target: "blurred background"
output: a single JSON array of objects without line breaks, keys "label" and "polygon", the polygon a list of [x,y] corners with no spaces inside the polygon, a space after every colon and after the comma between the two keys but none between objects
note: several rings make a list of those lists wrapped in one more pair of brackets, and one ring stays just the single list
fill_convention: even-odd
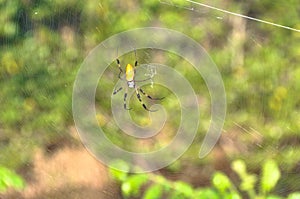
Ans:
[{"label": "blurred background", "polygon": [[[300,5],[298,0],[275,1],[269,0],[260,1],[214,0],[200,2],[212,6],[294,28],[295,31],[247,19],[204,7],[194,2],[179,0],[118,1],[114,0],[53,0],[49,1],[31,0],[0,0],[0,179],[0,198],[24,198],[28,199],[43,198],[233,198],[300,198],[300,32]],[[174,67],[189,80],[197,95],[201,113],[198,134],[189,150],[178,160],[166,168],[147,174],[135,174],[125,173],[110,169],[95,159],[83,146],[77,134],[72,117],[72,92],[74,80],[81,64],[90,51],[102,41],[115,34],[126,30],[147,26],[164,27],[182,32],[202,45],[216,64],[222,76],[227,96],[227,114],[221,138],[211,153],[203,159],[198,158],[199,147],[202,142],[210,122],[210,95],[202,78],[185,60],[174,55],[146,49],[137,51],[139,63],[149,63],[157,60],[162,64]],[[180,120],[176,111],[180,111],[180,105],[174,94],[158,85],[145,85],[143,89],[153,96],[166,97],[161,103],[170,115],[164,129],[156,136],[148,140],[138,141],[134,139],[122,137],[122,132],[113,121],[110,104],[110,98],[115,84],[118,80],[118,71],[117,65],[114,61],[100,80],[102,87],[97,90],[96,98],[97,116],[100,125],[112,142],[126,149],[134,151],[138,148],[142,151],[150,151],[164,146],[171,140]],[[129,105],[135,108],[130,113],[134,121],[141,125],[147,125],[149,121],[148,114],[133,96]],[[124,68],[126,63],[134,63],[134,53],[120,56]],[[146,104],[152,103],[144,99]],[[118,96],[123,97],[122,91]],[[125,168],[126,163],[121,163]]]}]

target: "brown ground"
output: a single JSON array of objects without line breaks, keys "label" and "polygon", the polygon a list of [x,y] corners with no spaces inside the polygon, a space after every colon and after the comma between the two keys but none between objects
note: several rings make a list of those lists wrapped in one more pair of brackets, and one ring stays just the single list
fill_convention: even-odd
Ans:
[{"label": "brown ground", "polygon": [[107,168],[89,154],[83,146],[79,147],[66,147],[58,149],[57,151],[50,155],[41,151],[37,151],[34,158],[33,165],[30,166],[31,170],[31,174],[28,174],[27,187],[23,191],[18,193],[14,192],[0,196],[1,199],[102,199],[121,198],[118,190],[116,184],[113,183],[108,174]]},{"label": "brown ground", "polygon": [[[0,194],[0,199],[122,199],[119,187],[111,178],[108,173],[108,168],[103,165],[97,160],[80,144],[69,144],[73,141],[64,140],[48,146],[45,150],[36,150],[32,165],[29,165],[21,171],[22,175],[26,180],[27,184],[26,188],[21,192],[13,192],[3,195]],[[227,159],[227,154],[233,154],[242,149],[236,148],[238,145],[236,141],[229,139],[232,136],[222,136],[218,144],[211,153],[212,160],[211,164],[199,166],[193,165],[188,162],[182,164],[181,171],[173,173],[163,169],[158,172],[171,180],[181,180],[189,183],[196,187],[207,186],[210,184],[211,173],[215,170],[221,170],[227,173],[231,173],[229,163]],[[77,135],[72,133],[72,137],[79,141]],[[230,140],[234,143],[234,147],[230,145]]]}]

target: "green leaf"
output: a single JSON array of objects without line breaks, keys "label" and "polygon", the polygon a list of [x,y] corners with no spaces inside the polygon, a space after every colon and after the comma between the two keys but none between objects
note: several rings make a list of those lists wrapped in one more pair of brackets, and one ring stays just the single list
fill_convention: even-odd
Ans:
[{"label": "green leaf", "polygon": [[25,187],[25,183],[24,181],[19,175],[12,171],[4,167],[0,167],[0,192],[5,192],[7,188],[11,187],[12,188],[19,190],[23,189]]},{"label": "green leaf", "polygon": [[0,193],[3,192],[5,192],[7,188],[6,184],[1,180],[0,181]]},{"label": "green leaf", "polygon": [[131,189],[130,191],[132,196],[138,196],[139,192],[140,194],[141,186],[143,186],[148,180],[148,175],[144,174],[136,174],[138,175],[134,175],[130,176],[127,180],[127,183],[131,184],[129,185]]},{"label": "green leaf", "polygon": [[113,178],[117,180],[122,182],[125,181],[128,175],[128,173],[118,170],[114,169],[110,169],[110,173]]},{"label": "green leaf", "polygon": [[134,175],[127,177],[126,181],[121,185],[121,189],[123,194],[128,197],[131,196],[138,196],[140,192],[141,188],[141,186],[145,184],[148,180],[148,175],[144,174],[136,174],[138,175]]},{"label": "green leaf", "polygon": [[228,190],[232,189],[232,184],[230,180],[226,175],[221,172],[216,172],[213,177],[213,178],[212,182],[215,187],[222,193],[226,192]]},{"label": "green leaf", "polygon": [[131,184],[128,182],[124,182],[121,186],[122,193],[125,197],[129,197],[131,195],[132,189]]},{"label": "green leaf", "polygon": [[256,182],[257,182],[257,176],[253,174],[248,174],[244,176],[243,175],[242,181],[240,185],[241,190],[246,191],[250,191],[254,190]]},{"label": "green leaf", "polygon": [[143,197],[143,199],[157,199],[161,198],[163,191],[163,187],[159,184],[154,184],[150,186],[146,191]]},{"label": "green leaf", "polygon": [[262,170],[261,187],[263,193],[267,193],[271,191],[276,185],[280,177],[280,171],[277,164],[274,160],[267,160],[264,164]]},{"label": "green leaf", "polygon": [[242,181],[240,185],[240,189],[244,191],[253,191],[256,183],[257,182],[257,178],[256,175],[252,174],[248,174],[247,171],[246,165],[244,161],[242,160],[235,160],[232,164],[231,166],[233,170],[237,173]]},{"label": "green leaf", "polygon": [[[129,166],[126,162],[121,160],[117,160],[110,164],[110,169],[109,171],[112,177],[121,182],[125,181],[127,178],[129,170]],[[122,170],[116,169],[114,168],[119,168]]]},{"label": "green leaf", "polygon": [[224,196],[223,194],[221,198],[224,199],[241,199],[241,198],[237,193],[233,193],[227,192],[229,193],[225,193]]},{"label": "green leaf", "polygon": [[195,198],[208,199],[219,199],[221,198],[217,192],[216,190],[208,188],[203,189],[197,190],[195,192]]},{"label": "green leaf", "polygon": [[230,193],[229,197],[230,195],[230,199],[241,199],[241,197],[238,193],[234,192]]},{"label": "green leaf", "polygon": [[244,161],[242,160],[236,160],[231,164],[231,168],[238,174],[241,179],[247,174],[246,167],[246,165]]},{"label": "green leaf", "polygon": [[300,192],[296,192],[289,194],[287,198],[288,199],[300,199]]},{"label": "green leaf", "polygon": [[193,196],[193,192],[194,192],[193,188],[191,187],[192,186],[184,182],[180,181],[177,182],[174,182],[174,188],[177,192],[181,193],[186,196]]}]

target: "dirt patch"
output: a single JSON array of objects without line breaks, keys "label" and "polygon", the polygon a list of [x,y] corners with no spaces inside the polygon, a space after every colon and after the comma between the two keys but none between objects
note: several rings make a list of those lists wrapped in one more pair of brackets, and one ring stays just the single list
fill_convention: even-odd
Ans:
[{"label": "dirt patch", "polygon": [[52,154],[50,155],[40,150],[36,152],[33,161],[31,175],[27,183],[27,187],[20,193],[10,193],[4,196],[0,196],[1,199],[15,199],[19,198],[26,199],[57,199],[69,199],[79,198],[99,199],[121,198],[119,193],[118,186],[116,186],[109,176],[107,168],[98,161],[83,147],[65,147],[57,150]]}]

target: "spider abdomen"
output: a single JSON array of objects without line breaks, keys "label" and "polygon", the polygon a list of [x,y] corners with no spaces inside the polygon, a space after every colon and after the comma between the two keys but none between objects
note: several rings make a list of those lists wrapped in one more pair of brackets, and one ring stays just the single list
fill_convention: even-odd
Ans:
[{"label": "spider abdomen", "polygon": [[126,79],[127,82],[135,80],[134,79],[135,72],[134,74],[134,68],[131,64],[127,64],[127,65],[125,69]]}]

